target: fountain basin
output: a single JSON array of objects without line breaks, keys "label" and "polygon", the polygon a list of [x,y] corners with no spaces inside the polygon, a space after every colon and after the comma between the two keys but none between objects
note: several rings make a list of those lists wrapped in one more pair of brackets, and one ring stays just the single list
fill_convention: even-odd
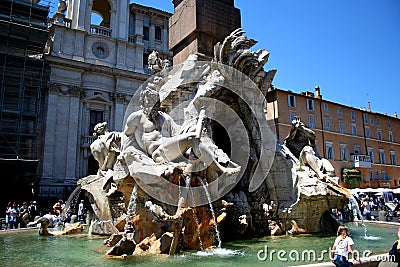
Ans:
[{"label": "fountain basin", "polygon": [[[0,261],[3,266],[121,266],[149,266],[162,265],[163,267],[174,266],[174,267],[191,265],[196,266],[290,266],[326,262],[330,260],[327,252],[321,257],[322,250],[329,250],[336,237],[332,235],[313,235],[309,234],[303,235],[266,237],[223,243],[221,249],[179,253],[173,256],[161,255],[144,255],[130,256],[123,259],[107,258],[103,256],[109,248],[103,245],[104,237],[84,234],[80,234],[69,236],[56,236],[42,237],[37,235],[37,230],[32,231],[14,232],[0,232]],[[362,253],[368,249],[375,255],[389,252],[392,243],[397,239],[397,225],[391,224],[367,224],[367,238],[364,234],[364,229],[361,223],[348,223],[355,244],[354,249]],[[315,251],[316,259],[311,261],[307,258],[303,260],[301,254],[306,250]],[[264,253],[259,253],[260,249],[264,252],[266,245],[268,253],[275,249],[271,259],[270,255],[264,260],[259,260],[258,254],[264,258]],[[288,259],[291,251],[299,251],[299,259],[295,261]],[[281,250],[286,252],[285,260],[279,260],[276,253]]]}]

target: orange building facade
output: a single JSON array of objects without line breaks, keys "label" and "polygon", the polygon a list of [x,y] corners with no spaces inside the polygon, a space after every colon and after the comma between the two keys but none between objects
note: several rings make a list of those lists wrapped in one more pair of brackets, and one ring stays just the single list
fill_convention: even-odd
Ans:
[{"label": "orange building facade", "polygon": [[400,120],[397,115],[391,116],[374,112],[369,109],[360,109],[322,99],[319,87],[315,87],[315,92],[296,93],[280,89],[271,89],[267,94],[267,119],[275,127],[277,138],[282,142],[291,130],[291,122],[295,116],[300,117],[302,122],[317,134],[317,152],[332,163],[336,171],[336,176],[340,177],[342,184],[349,187],[354,187],[354,183],[347,182],[343,174],[343,170],[358,170],[362,173],[355,186],[363,188],[369,187],[376,188],[395,188],[400,187],[400,167],[398,157],[400,157]]}]

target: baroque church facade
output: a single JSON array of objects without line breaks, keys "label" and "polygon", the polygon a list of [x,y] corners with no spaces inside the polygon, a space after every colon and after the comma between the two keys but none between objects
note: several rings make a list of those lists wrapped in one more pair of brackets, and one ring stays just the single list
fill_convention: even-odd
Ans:
[{"label": "baroque church facade", "polygon": [[[125,112],[132,96],[142,83],[148,79],[151,74],[147,67],[147,57],[153,50],[157,51],[160,57],[172,61],[172,52],[168,50],[168,24],[171,14],[160,10],[135,4],[130,4],[128,0],[76,0],[72,1],[60,1],[49,30],[49,39],[47,44],[46,61],[49,67],[49,80],[44,96],[42,131],[43,145],[42,158],[39,170],[40,182],[38,190],[38,197],[65,198],[76,185],[78,179],[97,172],[97,164],[90,152],[90,144],[94,141],[93,128],[97,123],[106,121],[110,131],[122,131]],[[92,18],[99,18],[97,24]]]}]

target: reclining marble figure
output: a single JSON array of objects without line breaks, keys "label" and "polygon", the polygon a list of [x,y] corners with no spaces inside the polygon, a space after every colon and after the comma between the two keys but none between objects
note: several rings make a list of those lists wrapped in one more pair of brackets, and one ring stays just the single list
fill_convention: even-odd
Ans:
[{"label": "reclining marble figure", "polygon": [[201,162],[211,168],[220,175],[224,173],[229,174],[240,172],[240,166],[230,161],[234,167],[226,167],[221,165],[217,158],[221,151],[209,138],[202,136],[205,115],[201,112],[197,123],[186,129],[176,124],[172,118],[167,114],[159,110],[160,106],[160,101],[158,91],[147,88],[142,91],[140,98],[141,109],[133,113],[128,117],[125,128],[124,133],[127,138],[123,141],[122,148],[126,163],[129,165],[133,161],[150,164],[155,163],[164,164],[170,162],[174,162],[185,161],[192,152],[199,162]]},{"label": "reclining marble figure", "polygon": [[292,122],[292,128],[289,133],[287,137],[285,138],[284,143],[293,154],[297,158],[310,167],[317,175],[319,179],[324,180],[328,177],[334,177],[335,175],[334,169],[330,162],[325,159],[320,157],[315,151],[315,142],[316,136],[315,132],[305,126],[305,124],[301,122],[299,117],[295,117],[295,118]]}]

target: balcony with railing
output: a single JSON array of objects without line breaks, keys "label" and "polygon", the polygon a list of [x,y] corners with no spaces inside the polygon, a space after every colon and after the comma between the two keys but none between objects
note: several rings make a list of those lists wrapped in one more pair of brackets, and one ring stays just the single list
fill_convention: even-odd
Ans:
[{"label": "balcony with railing", "polygon": [[390,181],[393,179],[389,176],[384,175],[386,176],[373,175],[375,176],[370,177],[370,180],[373,181]]},{"label": "balcony with railing", "polygon": [[133,35],[129,34],[128,37],[128,42],[134,44],[136,41],[136,35]]},{"label": "balcony with railing", "polygon": [[93,34],[109,37],[111,37],[111,34],[112,32],[110,28],[100,26],[96,25],[91,25],[90,28],[90,33]]},{"label": "balcony with railing", "polygon": [[81,143],[82,147],[89,147],[97,138],[98,137],[92,136],[82,136],[81,139]]},{"label": "balcony with railing", "polygon": [[354,167],[357,168],[357,167],[364,168],[370,168],[372,167],[371,160],[369,155],[352,155],[351,158],[354,163]]}]

